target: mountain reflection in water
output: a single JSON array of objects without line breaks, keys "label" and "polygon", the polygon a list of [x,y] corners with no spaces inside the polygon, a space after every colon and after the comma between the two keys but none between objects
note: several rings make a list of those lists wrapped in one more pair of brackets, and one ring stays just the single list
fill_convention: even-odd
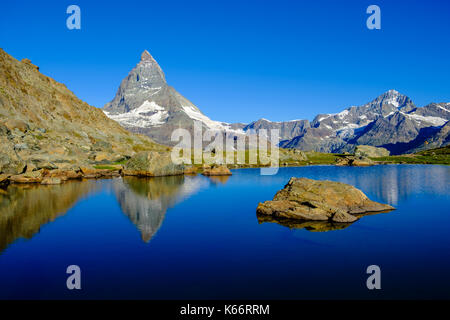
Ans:
[{"label": "mountain reflection in water", "polygon": [[[125,178],[68,182],[60,186],[10,186],[0,192],[0,299],[78,299],[81,293],[66,289],[66,267],[75,264],[82,268],[82,298],[90,299],[379,299],[366,286],[365,272],[368,265],[374,264],[386,267],[382,299],[449,299],[450,267],[450,230],[449,200],[450,166],[383,165],[370,167],[346,167],[324,166],[282,167],[275,176],[262,176],[259,169],[232,170],[233,175],[227,179],[196,176],[139,179]],[[258,203],[272,199],[293,176],[348,183],[361,190],[372,200],[393,205],[396,211],[367,216],[350,225],[293,221],[257,221],[256,210]]]},{"label": "mountain reflection in water", "polygon": [[30,239],[39,232],[42,226],[62,216],[79,201],[88,195],[100,190],[105,184],[109,186],[115,195],[123,213],[131,220],[141,234],[143,240],[148,243],[162,224],[167,209],[182,201],[203,187],[208,185],[208,180],[196,177],[172,176],[170,177],[140,178],[128,177],[109,180],[96,180],[72,181],[59,185],[44,186],[40,185],[11,185],[6,190],[0,189],[0,253],[17,240],[21,238]]},{"label": "mountain reflection in water", "polygon": [[207,185],[207,181],[203,179],[199,179],[195,177],[175,176],[167,177],[142,178],[130,177],[115,180],[112,187],[122,211],[128,217],[141,233],[142,240],[148,243],[160,227],[164,219],[167,209],[175,205],[196,192],[203,186]]},{"label": "mountain reflection in water", "polygon": [[42,186],[40,185],[12,185],[8,187],[7,191],[0,189],[0,253],[19,238],[31,239],[34,235],[40,231],[41,226],[48,223],[65,214],[79,199],[95,190],[97,186],[96,182],[92,180],[86,181],[74,181],[66,184]]}]

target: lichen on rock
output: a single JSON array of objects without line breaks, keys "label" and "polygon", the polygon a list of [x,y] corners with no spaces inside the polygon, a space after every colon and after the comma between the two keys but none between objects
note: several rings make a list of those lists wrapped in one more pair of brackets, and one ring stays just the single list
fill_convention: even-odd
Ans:
[{"label": "lichen on rock", "polygon": [[394,210],[392,206],[372,201],[360,190],[350,185],[338,182],[319,180],[315,180],[304,178],[291,178],[284,188],[277,192],[273,200],[260,203],[257,208],[258,215],[301,220],[318,221],[330,221],[340,223],[351,223],[359,219],[356,215],[372,212],[377,212],[389,210]]}]

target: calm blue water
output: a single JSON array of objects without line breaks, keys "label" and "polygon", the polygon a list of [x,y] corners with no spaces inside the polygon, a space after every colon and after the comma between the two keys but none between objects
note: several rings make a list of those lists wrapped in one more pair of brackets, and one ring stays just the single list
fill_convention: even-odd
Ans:
[{"label": "calm blue water", "polygon": [[[321,166],[282,168],[276,176],[260,176],[258,169],[234,170],[231,178],[211,179],[203,176],[142,179],[135,178],[77,182],[72,182],[59,186],[20,187],[10,186],[6,192],[0,192],[0,298],[66,299],[97,298],[213,299],[219,298],[251,299],[396,298],[450,298],[450,166],[388,165],[363,168]],[[389,213],[367,216],[343,229],[316,233],[312,228],[292,229],[273,222],[259,223],[255,211],[258,202],[269,200],[292,176],[339,181],[351,184],[362,190],[373,200],[393,205],[398,209]],[[66,267],[73,264],[79,265],[82,271],[82,291],[66,290]],[[373,264],[381,266],[381,291],[369,291],[366,287],[366,267]]]}]

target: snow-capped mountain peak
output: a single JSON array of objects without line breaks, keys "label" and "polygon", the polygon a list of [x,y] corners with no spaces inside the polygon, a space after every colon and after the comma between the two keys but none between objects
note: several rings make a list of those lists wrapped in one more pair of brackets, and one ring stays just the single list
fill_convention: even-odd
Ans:
[{"label": "snow-capped mountain peak", "polygon": [[[203,128],[229,135],[251,134],[262,129],[279,129],[281,141],[280,146],[327,152],[337,152],[350,151],[358,144],[366,144],[385,147],[394,152],[403,152],[417,147],[427,137],[446,125],[450,117],[450,103],[432,103],[424,107],[417,108],[409,97],[395,90],[389,90],[364,105],[349,107],[338,113],[332,114],[318,114],[312,122],[305,120],[298,120],[275,122],[262,118],[249,124],[230,124],[212,120],[191,102],[167,84],[164,73],[155,59],[145,49],[139,62],[122,81],[114,99],[104,107],[105,114],[118,122],[131,131],[145,134],[162,144],[172,145],[171,134],[175,129],[183,128],[193,132],[195,120],[202,123]],[[439,141],[445,141],[443,130]]]},{"label": "snow-capped mountain peak", "polygon": [[104,106],[104,111],[107,116],[117,121],[131,131],[147,134],[156,141],[165,144],[172,144],[170,140],[172,131],[177,128],[192,130],[194,121],[202,122],[204,128],[216,131],[229,131],[233,133],[243,133],[241,128],[222,122],[212,120],[205,115],[191,102],[167,84],[164,74],[159,64],[146,49],[141,55],[140,61],[122,81],[115,98]]}]

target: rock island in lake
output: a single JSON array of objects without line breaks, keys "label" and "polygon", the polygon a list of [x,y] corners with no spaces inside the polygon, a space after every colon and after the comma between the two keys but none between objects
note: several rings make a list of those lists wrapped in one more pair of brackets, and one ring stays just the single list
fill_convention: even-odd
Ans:
[{"label": "rock island in lake", "polygon": [[291,178],[285,187],[281,190],[277,192],[273,200],[260,203],[257,208],[257,214],[261,216],[270,216],[274,218],[284,218],[311,221],[328,221],[342,223],[351,223],[359,219],[358,215],[376,212],[387,211],[396,209],[389,205],[372,201],[360,190],[350,185],[338,182],[319,180],[315,180],[304,178]]}]

